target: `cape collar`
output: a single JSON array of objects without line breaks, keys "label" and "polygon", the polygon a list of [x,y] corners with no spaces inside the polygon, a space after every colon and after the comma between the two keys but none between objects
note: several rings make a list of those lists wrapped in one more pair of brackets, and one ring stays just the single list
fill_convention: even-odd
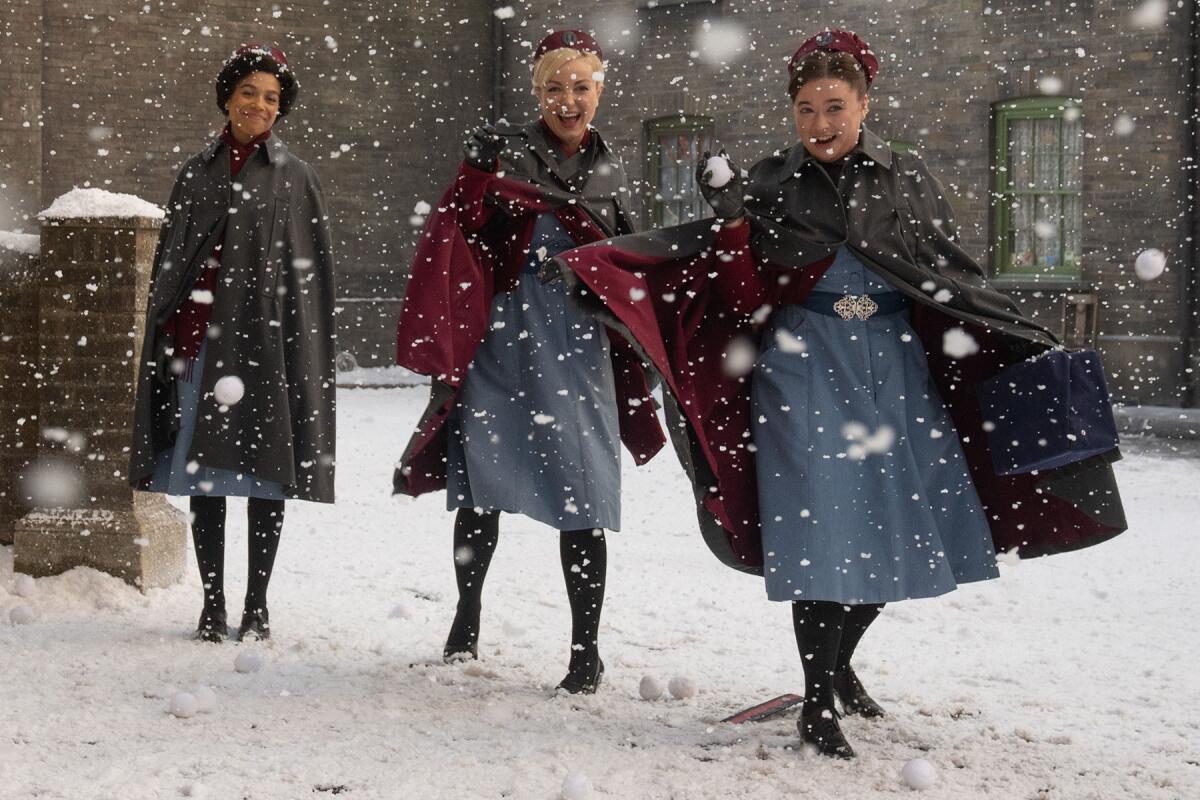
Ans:
[{"label": "cape collar", "polygon": [[[869,129],[864,126],[860,133],[859,141],[848,157],[853,158],[861,153],[886,169],[892,168],[892,152],[889,146]],[[801,143],[797,142],[789,151],[779,175],[777,182],[781,183],[795,176],[805,163],[816,160]]]},{"label": "cape collar", "polygon": [[[280,138],[272,131],[270,136],[257,151],[264,152],[272,165],[277,166],[283,163],[288,158],[288,151],[286,146]],[[201,155],[205,162],[211,162],[222,147],[228,147],[219,133],[216,138],[202,151]]]},{"label": "cape collar", "polygon": [[529,148],[542,162],[545,168],[567,185],[571,185],[572,180],[585,162],[594,164],[610,153],[606,144],[596,128],[588,128],[587,149],[582,149],[570,157],[559,159],[557,142],[549,136],[539,118],[523,126]]}]

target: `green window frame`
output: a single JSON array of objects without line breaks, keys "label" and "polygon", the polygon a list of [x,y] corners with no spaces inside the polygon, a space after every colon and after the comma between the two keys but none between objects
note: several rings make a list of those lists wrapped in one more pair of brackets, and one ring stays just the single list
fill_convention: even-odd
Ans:
[{"label": "green window frame", "polygon": [[993,274],[1014,278],[1077,280],[1081,262],[1083,133],[1081,102],[1077,99],[1040,97],[1004,101],[993,105],[994,138],[993,233],[995,260]]},{"label": "green window frame", "polygon": [[648,206],[651,225],[658,227],[665,227],[712,216],[711,210],[702,197],[695,182],[695,170],[701,154],[713,148],[713,121],[710,117],[677,114],[645,121],[643,126],[646,158],[646,183],[648,187]]}]

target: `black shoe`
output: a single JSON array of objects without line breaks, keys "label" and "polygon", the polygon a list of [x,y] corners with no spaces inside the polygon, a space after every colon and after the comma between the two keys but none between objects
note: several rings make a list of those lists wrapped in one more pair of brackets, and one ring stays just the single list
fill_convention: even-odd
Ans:
[{"label": "black shoe", "polygon": [[601,683],[605,670],[603,662],[598,656],[593,662],[590,658],[583,666],[569,671],[566,677],[555,687],[572,694],[595,694]]},{"label": "black shoe", "polygon": [[866,718],[877,718],[886,716],[885,710],[875,701],[870,697],[852,669],[848,669],[844,672],[835,673],[832,681],[835,694],[842,704],[844,715],[854,715]]},{"label": "black shoe", "polygon": [[225,641],[228,637],[227,615],[223,608],[206,608],[202,612],[198,625],[193,638],[200,641],[218,643]]},{"label": "black shoe", "polygon": [[804,714],[797,723],[798,731],[803,742],[814,747],[822,755],[852,760],[856,754],[842,733],[838,721],[839,714],[832,708],[818,709],[810,714]]},{"label": "black shoe", "polygon": [[254,640],[266,640],[270,638],[270,628],[268,612],[266,608],[254,611],[244,610],[241,624],[237,634],[237,641]]},{"label": "black shoe", "polygon": [[448,664],[469,660],[478,660],[478,640],[480,609],[464,609],[460,606],[457,610],[453,623],[443,650],[443,661]]}]

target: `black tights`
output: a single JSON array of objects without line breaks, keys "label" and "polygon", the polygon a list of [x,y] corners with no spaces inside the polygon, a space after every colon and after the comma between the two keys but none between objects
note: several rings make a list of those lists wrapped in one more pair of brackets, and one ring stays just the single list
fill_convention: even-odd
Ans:
[{"label": "black tights", "polygon": [[832,709],[834,705],[834,675],[848,672],[856,648],[866,630],[882,611],[884,604],[870,604],[846,606],[839,603],[822,601],[799,601],[792,604],[793,620],[796,639],[805,674],[805,701],[803,711],[806,715],[820,709]]},{"label": "black tights", "polygon": [[[205,608],[218,612],[224,611],[224,544],[226,501],[225,497],[207,496],[192,496],[190,503],[194,547],[205,592]],[[249,498],[247,506],[248,532],[248,575],[245,611],[261,611],[266,609],[267,591],[278,547],[284,512],[284,501]]]},{"label": "black tights", "polygon": [[[591,672],[598,655],[598,631],[604,596],[606,573],[606,541],[601,528],[560,532],[560,558],[572,616],[570,670]],[[497,545],[500,511],[480,512],[464,507],[456,515],[454,527],[454,559],[459,598],[455,620],[448,639],[448,649],[464,652],[473,649],[477,641],[483,584]]]}]

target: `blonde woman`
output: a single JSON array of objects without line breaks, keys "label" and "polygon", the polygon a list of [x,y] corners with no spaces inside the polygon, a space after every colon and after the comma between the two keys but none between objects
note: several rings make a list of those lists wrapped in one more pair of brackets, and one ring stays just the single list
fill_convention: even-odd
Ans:
[{"label": "blonde woman", "polygon": [[568,301],[561,282],[542,284],[538,275],[542,262],[572,247],[632,231],[624,208],[627,192],[624,168],[592,125],[604,91],[602,52],[592,36],[570,29],[547,35],[534,52],[532,79],[540,118],[519,128],[482,127],[469,138],[455,184],[427,224],[417,250],[398,330],[398,363],[433,378],[432,400],[396,471],[395,491],[413,495],[446,487],[448,510],[455,510],[454,553],[459,599],[443,657],[477,659],[483,582],[496,547],[500,512],[520,514],[560,530],[561,563],[573,615],[569,671],[558,687],[572,693],[595,693],[605,671],[596,642],[607,570],[604,529],[620,529],[620,439],[640,463],[663,445],[640,366],[628,347]]}]

